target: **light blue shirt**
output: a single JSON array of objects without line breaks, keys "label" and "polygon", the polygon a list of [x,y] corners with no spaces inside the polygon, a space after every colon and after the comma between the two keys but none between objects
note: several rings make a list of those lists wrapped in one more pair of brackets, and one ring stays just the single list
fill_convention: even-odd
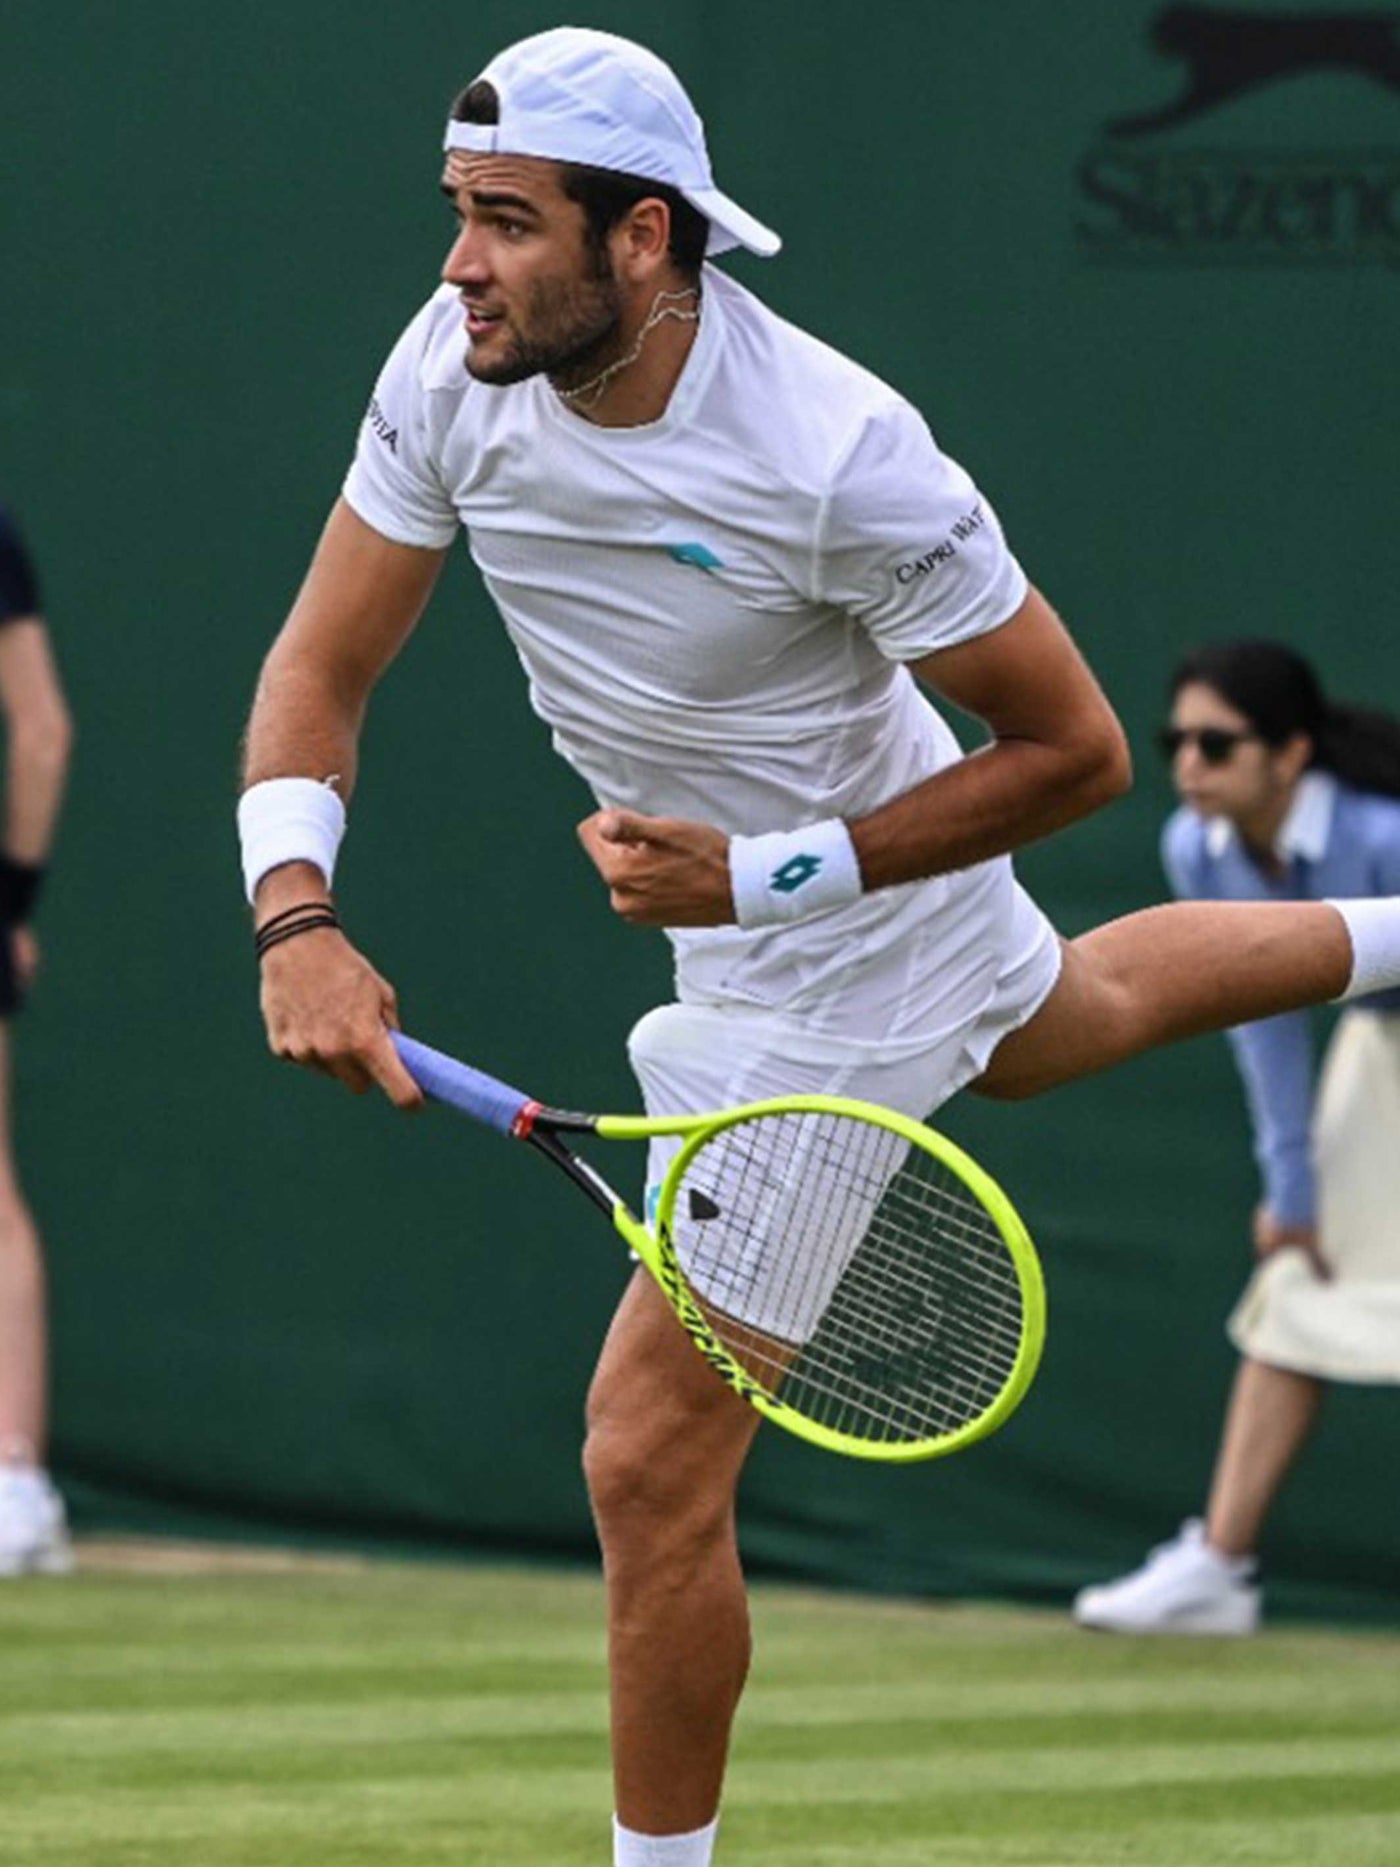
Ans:
[{"label": "light blue shirt", "polygon": [[[1167,821],[1162,838],[1162,860],[1174,892],[1182,898],[1268,901],[1360,898],[1400,894],[1400,799],[1353,790],[1325,772],[1305,773],[1277,838],[1276,851],[1283,865],[1279,875],[1265,874],[1231,824],[1222,819],[1205,819],[1184,806]],[[1229,1035],[1249,1106],[1265,1205],[1281,1224],[1315,1224],[1316,1198],[1312,1153],[1314,1074],[1310,1013],[1300,1011],[1234,1028]],[[1388,991],[1355,1002],[1368,1009],[1400,1013],[1400,991]]]}]

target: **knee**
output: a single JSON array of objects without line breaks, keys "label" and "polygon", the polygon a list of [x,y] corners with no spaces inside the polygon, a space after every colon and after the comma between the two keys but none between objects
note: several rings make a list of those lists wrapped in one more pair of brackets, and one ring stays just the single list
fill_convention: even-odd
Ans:
[{"label": "knee", "polygon": [[654,1421],[623,1418],[606,1409],[590,1408],[583,1454],[584,1473],[591,1504],[600,1524],[669,1518],[683,1500],[684,1486],[678,1479],[678,1468],[685,1462],[676,1435],[659,1430]]},{"label": "knee", "polygon": [[649,1562],[708,1543],[731,1520],[733,1488],[722,1473],[700,1460],[682,1421],[638,1407],[624,1411],[591,1403],[583,1456],[584,1473],[594,1520],[605,1551],[611,1555],[646,1550]]}]

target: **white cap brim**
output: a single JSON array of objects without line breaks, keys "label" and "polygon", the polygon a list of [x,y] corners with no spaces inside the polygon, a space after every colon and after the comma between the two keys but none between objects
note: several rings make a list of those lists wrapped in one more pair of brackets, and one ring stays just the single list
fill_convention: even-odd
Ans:
[{"label": "white cap brim", "polygon": [[680,192],[711,224],[706,254],[713,256],[741,247],[761,257],[772,257],[781,250],[782,240],[778,234],[717,189],[680,188]]}]

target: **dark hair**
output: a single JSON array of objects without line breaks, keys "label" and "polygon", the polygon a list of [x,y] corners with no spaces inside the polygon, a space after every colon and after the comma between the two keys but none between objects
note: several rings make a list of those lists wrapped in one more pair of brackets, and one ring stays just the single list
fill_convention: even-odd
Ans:
[{"label": "dark hair", "polygon": [[1379,710],[1330,703],[1313,667],[1306,659],[1282,643],[1268,640],[1244,640],[1207,645],[1187,656],[1176,668],[1169,688],[1173,699],[1186,684],[1200,683],[1212,688],[1249,721],[1264,742],[1277,748],[1299,733],[1308,735],[1314,745],[1310,765],[1329,771],[1354,788],[1400,798],[1400,720]]},{"label": "dark hair", "polygon": [[[669,257],[678,271],[689,280],[698,279],[709,239],[709,221],[677,189],[667,183],[588,165],[560,162],[560,185],[567,198],[579,204],[585,216],[585,238],[591,260],[598,264],[606,249],[607,237],[633,206],[645,199],[660,199],[670,209]],[[452,120],[487,125],[499,123],[499,97],[494,84],[478,79],[459,94],[451,109]]]}]

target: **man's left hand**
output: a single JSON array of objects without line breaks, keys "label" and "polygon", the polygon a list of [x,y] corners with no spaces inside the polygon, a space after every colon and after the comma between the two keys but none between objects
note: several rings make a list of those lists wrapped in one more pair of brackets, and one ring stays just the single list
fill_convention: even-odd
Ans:
[{"label": "man's left hand", "polygon": [[728,836],[709,825],[681,820],[647,816],[621,809],[608,809],[594,813],[577,827],[581,842],[608,888],[613,911],[631,924],[670,927],[719,926],[735,922],[728,858]]}]

